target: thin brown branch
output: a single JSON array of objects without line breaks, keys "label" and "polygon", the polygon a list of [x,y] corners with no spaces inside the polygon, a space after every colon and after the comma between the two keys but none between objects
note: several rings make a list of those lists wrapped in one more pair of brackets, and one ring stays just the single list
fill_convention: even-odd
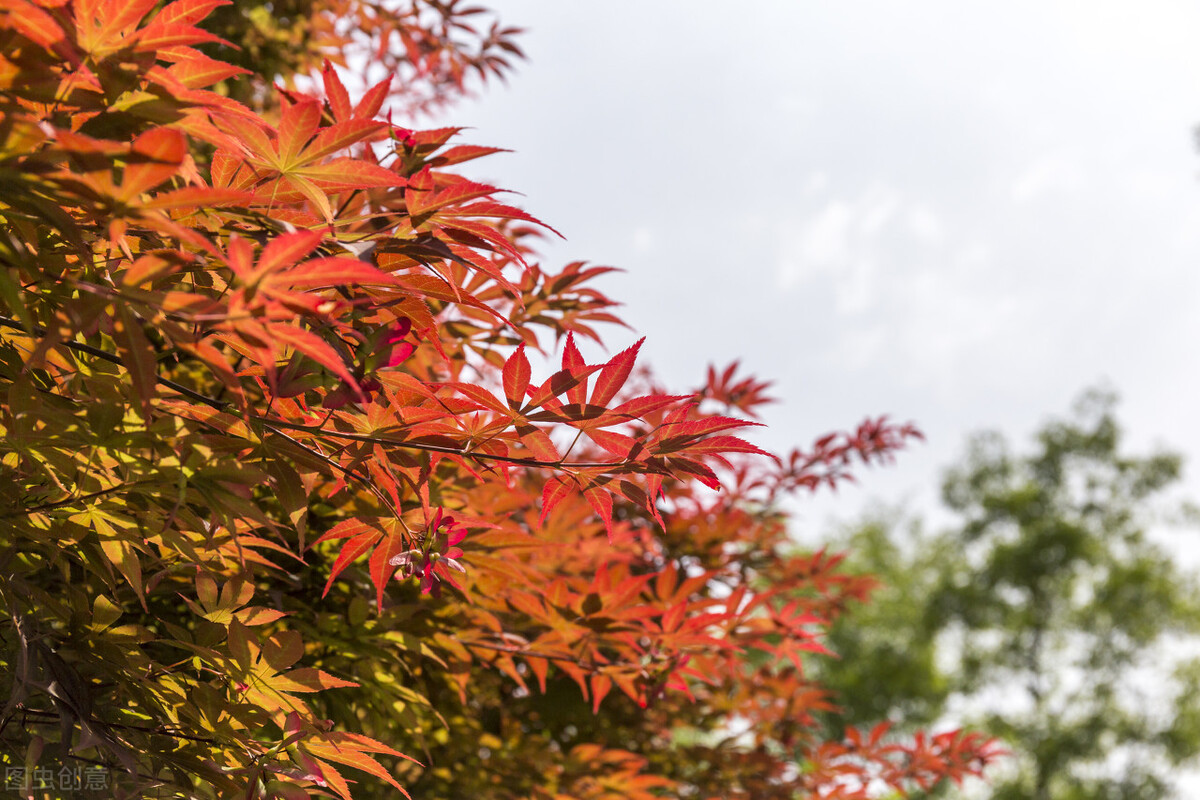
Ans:
[{"label": "thin brown branch", "polygon": [[151,482],[149,481],[135,481],[131,483],[124,483],[91,493],[72,497],[51,503],[47,503],[22,509],[4,514],[0,514],[0,518],[11,518],[54,509],[81,503],[139,485]]},{"label": "thin brown branch", "polygon": [[[219,401],[188,388],[161,376],[156,376],[156,382],[161,385],[185,396],[219,410],[225,410],[233,404],[223,401]],[[118,356],[84,343],[69,341],[59,343],[71,350],[88,354],[118,365],[123,365],[122,361]],[[0,325],[24,331],[26,327],[18,321],[8,317],[0,316]],[[32,333],[41,336],[47,335],[47,330],[39,326],[32,326]]]},{"label": "thin brown branch", "polygon": [[469,648],[473,647],[501,653],[523,657],[541,658],[546,660],[572,663],[594,671],[606,666],[617,666],[612,664],[596,664],[595,662],[568,655],[549,654],[520,648],[495,645],[479,642],[466,642],[459,639],[460,643]]},{"label": "thin brown branch", "polygon": [[[509,464],[534,468],[563,470],[592,468],[613,469],[628,466],[628,462],[568,462],[563,459],[548,461],[531,458],[484,453],[470,449],[409,441],[329,430],[251,414],[249,418],[274,429],[282,428],[303,432],[319,437],[326,436],[340,439],[444,454],[477,460]],[[188,398],[220,411],[225,411],[233,407],[232,403],[212,398],[161,376],[156,376],[157,383]],[[64,341],[62,345],[70,349],[92,355],[114,364],[124,364],[119,357],[98,348],[80,342]],[[0,325],[25,331],[21,322],[0,315]],[[33,325],[33,332],[38,335],[46,335],[46,329]]]},{"label": "thin brown branch", "polygon": [[[154,727],[133,725],[90,718],[82,721],[102,727],[107,727],[140,732],[215,745],[216,740],[211,738],[191,735],[171,730],[161,726]],[[60,719],[60,713],[36,709],[23,709],[24,713],[56,721]]]},{"label": "thin brown branch", "polygon": [[627,462],[567,462],[561,459],[557,461],[546,461],[530,458],[483,453],[465,448],[461,448],[343,432],[256,416],[252,416],[253,420],[272,426],[280,426],[320,436],[325,435],[352,441],[392,446],[460,456],[473,459],[499,462],[522,466],[552,469],[587,468],[616,468],[627,466]]}]

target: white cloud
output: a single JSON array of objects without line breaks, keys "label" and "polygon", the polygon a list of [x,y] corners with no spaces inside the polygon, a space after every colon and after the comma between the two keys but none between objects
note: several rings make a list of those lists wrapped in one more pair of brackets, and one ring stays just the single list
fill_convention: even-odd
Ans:
[{"label": "white cloud", "polygon": [[891,185],[875,182],[853,197],[828,199],[799,224],[780,225],[780,248],[777,266],[777,284],[781,289],[789,290],[815,283],[832,295],[834,312],[843,317],[863,315],[880,305],[880,292],[887,292],[893,279],[881,274],[882,265],[895,264],[895,251],[916,247],[926,249],[940,245],[946,236],[940,216],[926,203],[909,199]]},{"label": "white cloud", "polygon": [[1076,163],[1064,156],[1053,155],[1039,157],[1017,175],[1011,184],[1010,195],[1015,202],[1022,203],[1032,201],[1052,192],[1070,193],[1079,191],[1082,187],[1082,171]]},{"label": "white cloud", "polygon": [[931,245],[938,244],[943,240],[944,230],[940,217],[928,207],[923,205],[918,205],[908,211],[907,220],[910,233],[920,242]]},{"label": "white cloud", "polygon": [[882,234],[885,228],[895,215],[901,202],[898,192],[890,187],[876,184],[866,191],[858,203],[859,209],[859,229],[862,235],[868,238],[873,238]]},{"label": "white cloud", "polygon": [[651,229],[647,227],[637,227],[633,233],[633,246],[636,252],[642,253],[646,253],[653,249],[655,241],[655,237]]},{"label": "white cloud", "polygon": [[799,251],[802,258],[822,267],[839,265],[845,262],[850,254],[850,229],[857,211],[844,201],[834,201],[827,204],[802,230],[799,242]]}]

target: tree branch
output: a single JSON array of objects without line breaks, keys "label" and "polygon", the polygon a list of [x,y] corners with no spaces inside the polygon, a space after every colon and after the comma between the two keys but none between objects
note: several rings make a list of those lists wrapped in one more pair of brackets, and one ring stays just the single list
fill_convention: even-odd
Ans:
[{"label": "tree branch", "polygon": [[[323,435],[350,441],[355,441],[451,455],[483,461],[487,461],[545,469],[582,469],[589,468],[612,469],[627,466],[629,462],[585,462],[547,461],[531,458],[490,454],[463,448],[385,438],[329,430],[251,414],[250,419],[273,428],[284,428],[319,436]],[[179,384],[169,379],[155,375],[157,383],[188,398],[220,411],[228,410],[234,405],[227,401],[218,400]],[[118,356],[80,342],[62,341],[62,345],[70,349],[97,357],[114,364],[124,365]],[[16,320],[0,315],[0,325],[25,331],[24,326]],[[46,329],[33,325],[33,334],[46,335]]]}]

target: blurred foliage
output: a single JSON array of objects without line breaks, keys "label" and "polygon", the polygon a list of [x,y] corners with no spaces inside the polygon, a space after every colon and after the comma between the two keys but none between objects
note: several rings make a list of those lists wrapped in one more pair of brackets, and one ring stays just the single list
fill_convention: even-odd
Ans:
[{"label": "blurred foliage", "polygon": [[311,85],[327,60],[362,78],[359,84],[349,83],[352,90],[392,77],[389,107],[406,116],[437,111],[469,93],[468,78],[482,87],[491,79],[504,79],[523,54],[515,40],[521,29],[502,26],[492,11],[455,0],[239,0],[216,8],[200,25],[225,41],[205,44],[198,48],[211,57],[250,70],[259,80],[223,80],[218,88],[222,92],[261,111],[278,104],[280,96],[266,87],[278,83],[289,89]]},{"label": "blurred foliage", "polygon": [[950,554],[938,551],[915,523],[902,533],[894,532],[892,523],[883,517],[869,520],[849,532],[843,545],[849,550],[847,569],[876,576],[879,581],[871,595],[872,602],[852,605],[848,614],[839,618],[830,632],[830,646],[839,659],[825,666],[823,677],[844,713],[829,717],[829,725],[869,725],[885,719],[897,724],[917,725],[919,721],[934,722],[941,714],[951,691],[950,678],[937,667],[936,622],[928,619],[925,600],[933,596]]},{"label": "blurred foliage", "polygon": [[[832,627],[829,646],[845,660],[822,669],[820,679],[833,690],[844,715],[826,725],[866,724],[886,718],[908,729],[950,717],[965,719],[1004,740],[1014,755],[1008,777],[997,773],[988,795],[996,800],[1156,799],[1175,796],[1172,777],[1200,752],[1200,662],[1184,658],[1189,638],[1200,626],[1200,601],[1195,578],[1146,532],[1167,508],[1171,490],[1181,477],[1181,457],[1164,451],[1136,457],[1125,452],[1112,393],[1091,389],[1078,399],[1072,419],[1048,422],[1037,434],[1032,452],[1015,454],[1001,435],[990,433],[971,437],[964,460],[945,475],[942,500],[960,522],[936,536],[892,513],[879,514],[842,535],[851,552],[847,569],[874,574],[881,582],[868,604],[856,605]],[[932,796],[954,796],[954,788],[943,785]]]}]

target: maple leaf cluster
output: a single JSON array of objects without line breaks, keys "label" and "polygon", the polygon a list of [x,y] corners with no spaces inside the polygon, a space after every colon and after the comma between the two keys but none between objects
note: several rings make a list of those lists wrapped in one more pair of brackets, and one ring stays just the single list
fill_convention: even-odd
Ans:
[{"label": "maple leaf cluster", "polygon": [[537,263],[531,242],[551,229],[456,169],[497,149],[458,143],[459,129],[412,130],[395,124],[387,103],[412,100],[390,75],[353,97],[335,64],[358,39],[334,24],[369,17],[376,64],[426,79],[438,98],[461,88],[468,71],[502,73],[514,30],[493,28],[479,53],[455,38],[481,10],[455,3],[371,4],[326,0],[301,8],[306,32],[293,70],[317,69],[311,89],[271,86],[252,61],[230,64],[217,15],[234,11],[226,0],[0,0],[0,667],[12,689],[0,712],[0,761],[31,772],[40,764],[86,764],[111,770],[113,795],[254,798],[456,796],[509,798],[710,797],[867,797],[880,784],[903,790],[976,774],[996,755],[991,742],[959,731],[895,742],[881,729],[818,742],[812,715],[835,704],[805,673],[805,659],[826,655],[820,631],[850,598],[866,597],[871,579],[842,573],[837,555],[794,551],[779,498],[847,478],[852,465],[886,458],[918,431],[879,419],[779,460],[735,435],[767,400],[764,382],[713,369],[700,390],[672,395],[636,365],[641,341],[600,363],[587,363],[576,342],[619,320],[593,281],[609,269],[575,262],[556,272]]}]

